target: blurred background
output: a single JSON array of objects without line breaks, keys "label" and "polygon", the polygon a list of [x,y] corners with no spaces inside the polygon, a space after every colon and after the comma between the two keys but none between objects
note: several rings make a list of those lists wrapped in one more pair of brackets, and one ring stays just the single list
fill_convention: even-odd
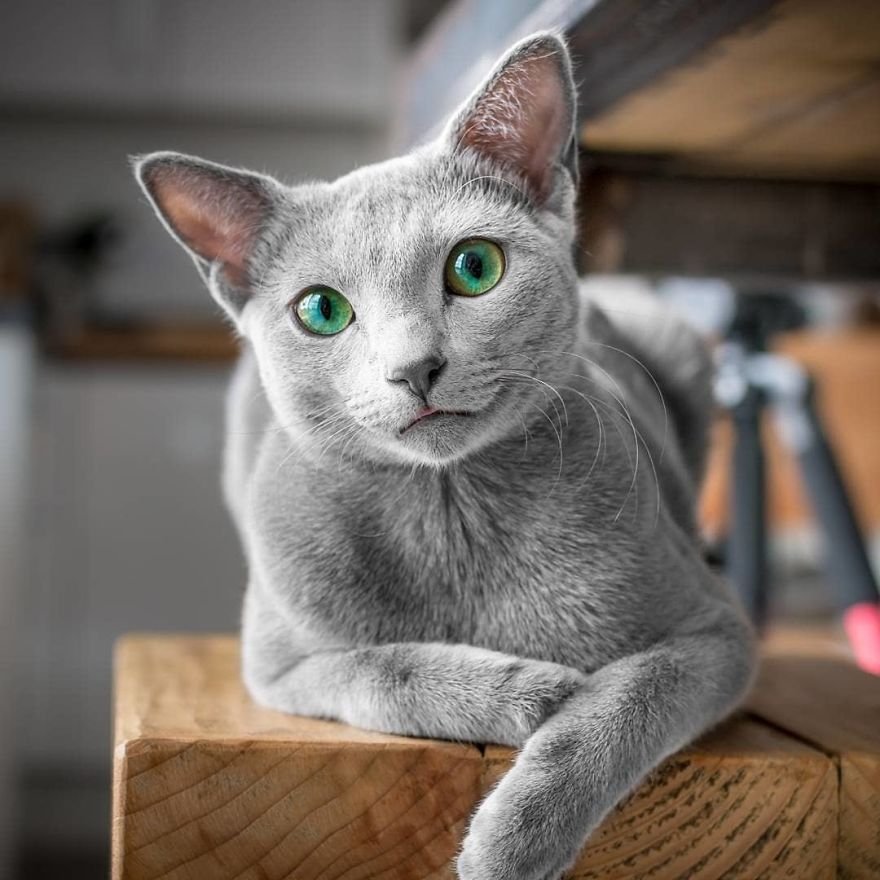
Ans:
[{"label": "blurred background", "polygon": [[[679,305],[717,339],[732,338],[748,353],[767,347],[810,371],[817,384],[818,405],[875,572],[880,559],[880,6],[871,0],[750,0],[739,3],[384,0],[88,0],[5,0],[0,18],[0,878],[99,877],[107,873],[110,803],[112,643],[131,630],[227,631],[236,629],[245,568],[218,490],[223,395],[236,347],[189,261],[153,217],[129,174],[128,155],[168,148],[269,172],[288,182],[334,177],[429,135],[511,40],[544,26],[562,27],[571,38],[581,90],[582,180],[580,266],[599,283],[649,289]],[[813,514],[797,464],[767,420],[760,419],[767,453],[767,615],[833,625],[841,603],[822,571],[827,541]],[[729,541],[731,420],[720,414],[700,513],[706,535],[721,557]]]}]

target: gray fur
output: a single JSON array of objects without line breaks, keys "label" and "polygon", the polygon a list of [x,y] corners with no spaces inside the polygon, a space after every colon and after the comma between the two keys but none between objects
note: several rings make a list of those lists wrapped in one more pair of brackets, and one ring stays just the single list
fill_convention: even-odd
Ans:
[{"label": "gray fur", "polygon": [[[556,76],[545,92],[570,119],[575,100],[566,50],[557,37],[541,34],[518,45],[438,140],[405,157],[359,170],[339,180],[289,188],[245,172],[200,165],[199,160],[162,153],[139,161],[138,176],[166,223],[191,251],[248,344],[230,393],[225,492],[247,553],[250,572],[243,617],[243,676],[255,700],[282,711],[324,717],[387,732],[522,746],[516,765],[477,810],[457,863],[463,880],[536,880],[560,876],[603,816],[659,762],[730,712],[748,686],[753,666],[753,634],[729,593],[702,561],[692,511],[705,448],[709,375],[703,347],[690,329],[649,302],[603,311],[593,297],[580,296],[572,258],[575,188],[570,171],[572,122],[553,136],[553,163],[521,172],[523,138],[505,161],[505,139],[527,127],[535,88],[518,89],[519,66],[551,57],[554,67],[532,67],[529,76]],[[508,269],[498,288],[474,300],[445,294],[443,261],[456,241],[479,234],[503,245]],[[351,299],[357,319],[337,337],[310,337],[291,320],[289,304],[297,292],[314,283],[329,284]],[[473,412],[399,433],[425,402],[392,375],[433,358],[447,361],[428,398],[432,405]],[[170,168],[196,210],[187,215],[194,233],[182,236],[180,216],[156,169]],[[213,251],[214,233],[199,239],[199,219],[213,212],[237,249]],[[474,123],[501,139],[497,151],[462,143]],[[223,261],[247,245],[246,273]],[[247,219],[235,227],[238,199],[244,199]],[[501,122],[472,117],[500,112]],[[504,74],[505,94],[491,94]],[[253,208],[267,204],[255,225]]]}]

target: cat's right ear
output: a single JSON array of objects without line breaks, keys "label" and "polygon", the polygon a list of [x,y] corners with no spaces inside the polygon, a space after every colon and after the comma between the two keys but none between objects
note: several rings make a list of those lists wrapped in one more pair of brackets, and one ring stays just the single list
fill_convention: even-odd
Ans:
[{"label": "cat's right ear", "polygon": [[510,50],[484,82],[454,115],[442,138],[455,152],[467,150],[513,173],[522,181],[537,204],[545,203],[553,191],[560,172],[566,173],[572,181],[577,182],[576,94],[570,57],[564,41],[555,33],[543,32],[524,39]]},{"label": "cat's right ear", "polygon": [[269,178],[173,152],[157,152],[133,159],[133,167],[138,181],[166,228],[193,258],[217,301],[236,319],[252,292],[252,260],[259,237],[271,216],[277,184]]}]

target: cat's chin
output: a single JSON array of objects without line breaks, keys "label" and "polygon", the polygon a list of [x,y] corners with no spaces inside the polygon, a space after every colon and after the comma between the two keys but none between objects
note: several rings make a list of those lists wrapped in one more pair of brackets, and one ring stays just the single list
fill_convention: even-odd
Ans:
[{"label": "cat's chin", "polygon": [[461,410],[444,410],[427,406],[398,431],[393,444],[395,453],[408,461],[434,467],[443,467],[461,459],[482,445],[478,425],[479,413]]},{"label": "cat's chin", "polygon": [[416,431],[423,430],[426,425],[435,426],[439,420],[441,424],[445,421],[472,417],[473,413],[468,411],[447,409],[430,406],[425,406],[418,411],[413,419],[399,430],[400,436]]}]

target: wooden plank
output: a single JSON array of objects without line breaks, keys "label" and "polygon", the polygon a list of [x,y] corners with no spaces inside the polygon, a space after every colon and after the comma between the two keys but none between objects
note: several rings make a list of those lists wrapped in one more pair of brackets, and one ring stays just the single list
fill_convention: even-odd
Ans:
[{"label": "wooden plank", "polygon": [[239,343],[228,326],[219,322],[197,323],[147,323],[116,327],[87,327],[78,333],[49,341],[47,345],[48,353],[54,357],[81,362],[110,361],[117,362],[177,362],[222,363],[234,360],[239,352]]},{"label": "wooden plank", "polygon": [[[589,118],[645,85],[660,74],[684,62],[727,33],[735,31],[776,4],[777,0],[738,0],[734,3],[707,3],[690,0],[514,0],[456,0],[440,17],[416,50],[404,80],[405,86],[397,125],[399,143],[406,147],[426,137],[475,88],[497,59],[513,42],[538,30],[557,29],[565,32],[571,43],[579,92],[579,119]],[[474,50],[476,36],[480,50]]]},{"label": "wooden plank", "polygon": [[708,3],[681,0],[606,0],[592,5],[588,13],[578,17],[570,16],[565,26],[575,63],[575,79],[579,86],[578,119],[589,120],[672,71],[698,57],[717,41],[767,18],[768,11],[775,8],[778,0],[738,0],[734,3]]},{"label": "wooden plank", "polygon": [[696,165],[795,176],[804,175],[874,180],[880,178],[880,116],[877,99],[880,82],[880,5],[873,0],[785,0],[763,16],[692,55],[686,64],[673,68],[597,116],[586,118],[581,135],[584,145],[597,150],[685,155]]},{"label": "wooden plank", "polygon": [[[582,176],[581,219],[582,270],[589,271],[726,277],[738,282],[767,285],[806,280],[838,281],[875,280],[880,276],[880,184],[859,184],[750,180],[673,175],[666,170],[639,170],[622,163],[620,167],[603,164]],[[615,161],[609,156],[602,156],[603,163]]]},{"label": "wooden plank", "polygon": [[[231,878],[270,880],[453,878],[451,863],[472,808],[509,764],[510,750],[489,746],[484,755],[474,746],[381,735],[337,724],[285,715],[256,707],[243,691],[238,672],[238,641],[232,637],[140,636],[123,639],[116,655],[116,748],[114,764],[113,867],[115,880]],[[649,876],[662,880],[728,877],[834,877],[836,859],[837,783],[833,762],[822,753],[758,722],[740,717],[668,761],[604,823],[571,876],[615,878]]]},{"label": "wooden plank", "polygon": [[819,96],[811,103],[801,107],[797,114],[776,120],[765,127],[751,131],[737,144],[719,150],[706,157],[690,157],[691,168],[707,164],[723,168],[729,173],[759,173],[783,177],[814,177],[868,181],[880,179],[880,75],[871,74],[863,78],[855,78],[829,94]]},{"label": "wooden plank", "polygon": [[114,763],[113,876],[117,880],[233,878],[248,880],[289,877],[307,880],[344,876],[349,880],[415,877],[453,878],[448,868],[478,793],[482,763],[480,751],[472,746],[381,735],[343,725],[275,713],[252,704],[239,681],[238,641],[230,637],[128,637],[119,644],[116,656],[116,749]]},{"label": "wooden plank", "polygon": [[[752,878],[800,877],[833,878],[836,870],[836,810],[837,784],[833,765],[814,750],[769,727],[744,719],[734,719],[686,750],[664,762],[636,792],[616,808],[588,844],[568,878]],[[488,788],[508,769],[513,753],[507,748],[488,746],[484,783]]]},{"label": "wooden plank", "polygon": [[747,707],[758,717],[821,749],[837,761],[839,776],[839,876],[848,880],[876,880],[880,875],[880,678],[862,672],[841,654],[838,641],[830,638],[810,639],[798,634],[782,632],[771,637],[765,646],[762,668]]},{"label": "wooden plank", "polygon": [[[880,181],[880,71],[880,4],[873,0],[739,0],[727,3],[704,3],[691,0],[522,0],[501,4],[485,0],[457,0],[438,21],[415,54],[407,75],[397,128],[402,147],[426,137],[477,84],[511,42],[541,28],[564,29],[572,46],[578,90],[582,143],[591,150],[686,157],[688,167],[708,173]],[[480,52],[474,52],[474,35],[479,35]]]}]

